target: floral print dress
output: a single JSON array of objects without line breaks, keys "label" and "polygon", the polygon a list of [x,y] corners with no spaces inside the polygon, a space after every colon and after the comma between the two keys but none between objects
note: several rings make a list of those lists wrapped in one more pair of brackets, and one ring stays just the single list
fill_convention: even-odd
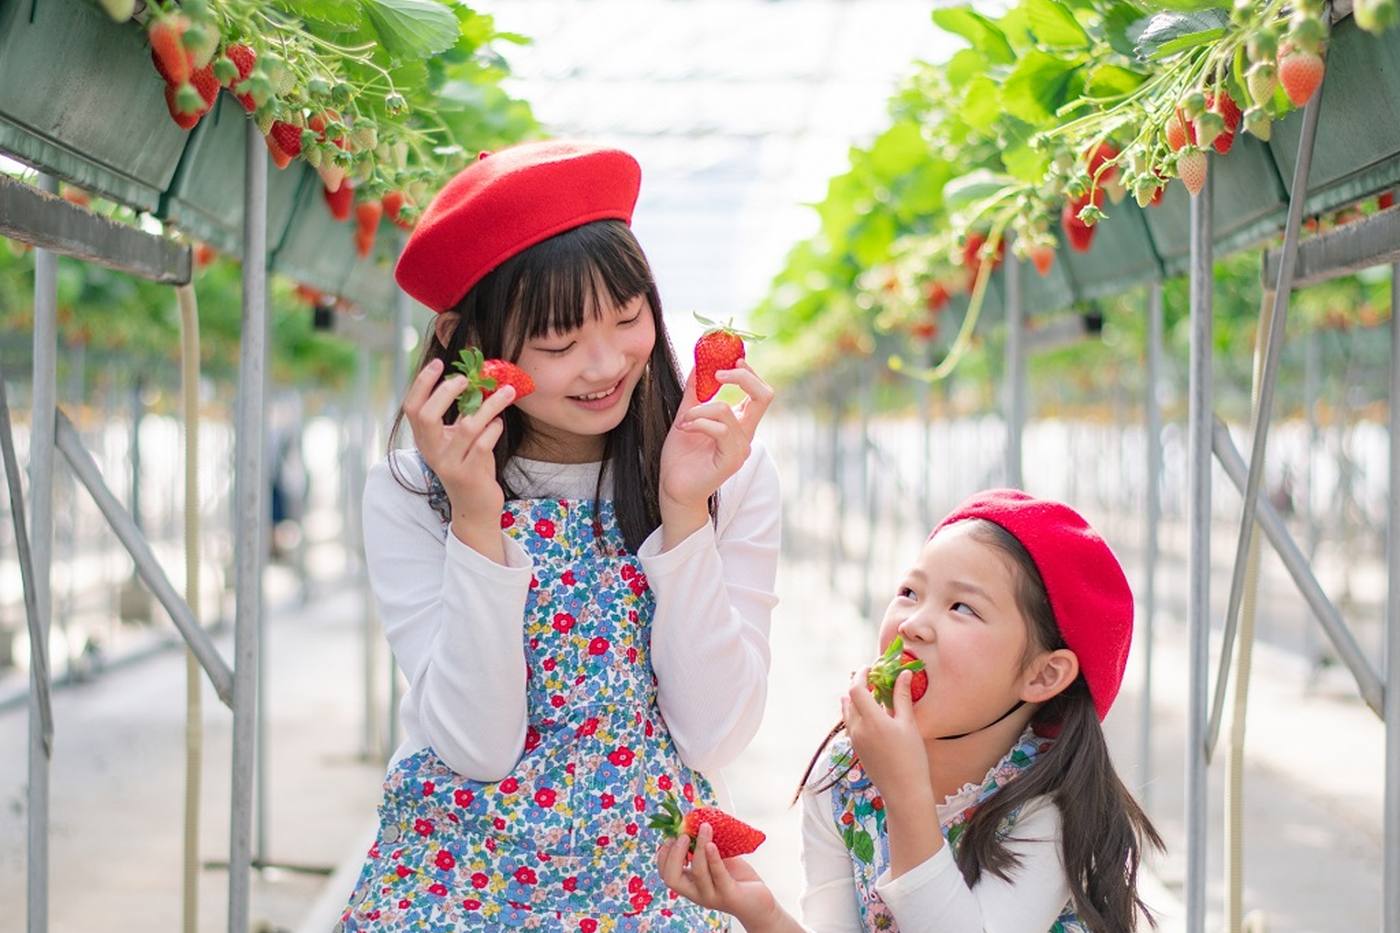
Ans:
[{"label": "floral print dress", "polygon": [[[882,798],[857,762],[834,786],[831,793],[832,817],[851,858],[862,928],[869,933],[898,930],[897,923],[876,890],[876,882],[887,869],[889,862],[888,838],[884,829],[885,815]],[[970,784],[940,807],[940,828],[948,844],[956,854],[964,829],[979,805],[1029,767],[1039,753],[1047,749],[1050,743],[1027,729],[1012,749],[994,766],[980,785]],[[832,746],[827,763],[837,775],[845,771],[853,756],[849,741],[844,738]],[[1069,904],[1047,933],[1088,933]],[[1000,836],[1008,836],[1016,824],[1019,808],[1004,820],[998,831]]]},{"label": "floral print dress", "polygon": [[[491,784],[457,775],[428,747],[399,761],[386,776],[379,830],[337,932],[500,930],[667,933],[728,929],[726,920],[668,892],[653,862],[660,839],[645,823],[668,794],[694,802],[714,803],[711,784],[683,763],[658,710],[656,681],[648,656],[655,598],[636,558],[626,548],[610,502],[562,499],[508,500],[500,522],[531,557],[535,568],[526,605],[524,632],[528,683],[528,725],[524,753],[511,776]],[[430,473],[431,500],[441,513],[446,498]]]}]

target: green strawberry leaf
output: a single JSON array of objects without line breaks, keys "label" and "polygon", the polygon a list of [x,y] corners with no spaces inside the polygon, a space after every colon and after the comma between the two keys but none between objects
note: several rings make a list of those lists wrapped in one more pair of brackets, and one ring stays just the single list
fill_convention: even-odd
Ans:
[{"label": "green strawberry leaf", "polygon": [[1228,15],[1217,9],[1208,9],[1196,12],[1166,12],[1157,14],[1150,19],[1137,37],[1135,49],[1138,59],[1142,61],[1160,60],[1212,42],[1224,35],[1228,26]]},{"label": "green strawberry leaf", "polygon": [[1070,10],[1057,0],[1025,0],[1023,7],[1027,13],[1031,29],[1041,44],[1054,48],[1087,49],[1091,43],[1090,37]]},{"label": "green strawberry leaf", "polygon": [[1037,50],[1029,50],[1006,79],[1001,103],[1007,112],[1033,124],[1041,124],[1052,118],[1061,107],[1081,92],[1084,80],[1082,70],[1085,59],[1080,55],[1065,59]]},{"label": "green strawberry leaf", "polygon": [[990,62],[998,64],[1013,64],[1016,59],[1015,53],[1003,32],[991,20],[969,7],[955,7],[933,11],[932,17],[936,25],[946,31],[963,37]]},{"label": "green strawberry leaf", "polygon": [[850,847],[855,856],[862,861],[868,863],[872,862],[874,858],[874,844],[870,835],[862,830],[855,833],[853,843]]},{"label": "green strawberry leaf", "polygon": [[1016,183],[1013,177],[994,173],[986,169],[980,169],[950,181],[944,188],[943,193],[945,209],[951,212],[961,210],[996,194],[1008,186]]},{"label": "green strawberry leaf", "polygon": [[386,51],[392,59],[423,59],[447,50],[456,43],[459,35],[459,24],[452,12],[445,6],[432,0],[360,0],[367,20],[373,27]]}]

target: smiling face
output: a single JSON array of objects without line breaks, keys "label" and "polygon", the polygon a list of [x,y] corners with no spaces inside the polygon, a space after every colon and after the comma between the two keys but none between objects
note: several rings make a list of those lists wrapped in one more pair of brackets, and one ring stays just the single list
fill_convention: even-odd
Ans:
[{"label": "smiling face", "polygon": [[1018,602],[1019,575],[1009,556],[983,539],[976,522],[963,521],[944,527],[922,547],[916,560],[900,580],[880,626],[879,641],[882,652],[897,635],[903,638],[904,648],[924,663],[929,679],[927,694],[913,707],[921,734],[929,740],[981,729],[1004,714],[1019,700],[1037,702],[1047,699],[1038,676],[1050,656],[1070,654],[1064,650],[1051,652],[1031,642],[1031,629]]},{"label": "smiling face", "polygon": [[525,341],[516,363],[535,380],[535,392],[516,404],[526,418],[534,441],[521,453],[567,456],[573,459],[601,456],[603,436],[617,427],[625,415],[652,354],[657,337],[653,311],[645,295],[639,295],[621,304],[612,299],[606,289],[598,289],[588,298],[581,325],[569,331],[550,331]]}]

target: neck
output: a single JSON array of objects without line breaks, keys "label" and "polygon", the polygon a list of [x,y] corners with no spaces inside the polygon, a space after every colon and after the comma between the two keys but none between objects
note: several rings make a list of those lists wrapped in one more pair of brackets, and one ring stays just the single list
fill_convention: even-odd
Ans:
[{"label": "neck", "polygon": [[936,801],[940,803],[963,788],[966,784],[981,782],[991,768],[1007,754],[1026,727],[1035,710],[1024,707],[1015,714],[993,725],[957,739],[937,739],[925,741],[932,786]]},{"label": "neck", "polygon": [[525,437],[516,453],[525,458],[563,464],[592,463],[602,460],[605,446],[605,437],[601,435],[580,435],[558,429],[527,417]]}]

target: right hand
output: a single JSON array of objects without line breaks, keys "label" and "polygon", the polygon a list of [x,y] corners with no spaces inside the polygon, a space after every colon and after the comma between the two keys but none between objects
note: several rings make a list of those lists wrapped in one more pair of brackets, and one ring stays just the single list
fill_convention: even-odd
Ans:
[{"label": "right hand", "polygon": [[700,906],[729,913],[739,919],[746,929],[753,931],[787,928],[779,921],[786,918],[771,891],[750,865],[742,858],[722,859],[715,844],[711,825],[703,823],[695,840],[695,851],[687,867],[686,862],[690,839],[686,835],[663,844],[657,853],[657,863],[663,880],[670,889]]},{"label": "right hand", "polygon": [[515,399],[515,388],[507,386],[492,394],[472,416],[459,418],[452,424],[443,424],[443,417],[468,385],[466,377],[456,373],[434,387],[445,366],[440,360],[432,360],[418,374],[405,397],[403,408],[417,447],[424,460],[441,481],[451,503],[453,524],[463,521],[470,525],[497,528],[504,505],[504,494],[496,478],[494,448],[505,427],[500,415]]}]

